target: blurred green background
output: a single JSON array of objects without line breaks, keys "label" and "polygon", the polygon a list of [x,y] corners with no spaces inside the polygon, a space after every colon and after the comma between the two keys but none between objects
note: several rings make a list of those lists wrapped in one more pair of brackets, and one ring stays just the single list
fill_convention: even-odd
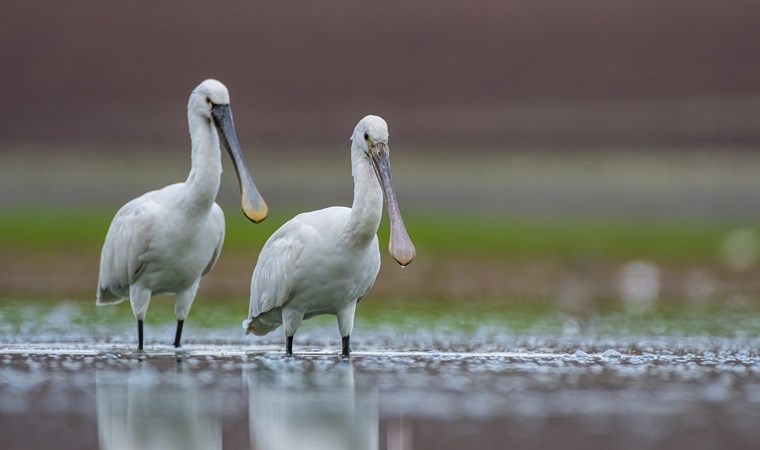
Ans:
[{"label": "blurred green background", "polygon": [[388,120],[394,180],[401,208],[419,257],[402,270],[387,256],[387,222],[380,228],[383,267],[369,300],[390,310],[429,303],[454,312],[464,307],[514,311],[533,308],[584,317],[608,310],[643,315],[674,310],[755,312],[760,304],[758,218],[760,211],[760,58],[760,6],[729,0],[717,11],[710,1],[563,1],[387,2],[357,4],[346,0],[326,3],[194,4],[172,1],[149,6],[90,1],[64,5],[51,1],[5,4],[0,44],[2,99],[0,122],[0,299],[9,302],[69,299],[94,302],[100,247],[113,214],[126,200],[185,178],[190,164],[185,107],[190,90],[206,77],[220,78],[230,89],[238,134],[256,183],[271,206],[271,216],[259,226],[247,222],[239,212],[237,187],[228,159],[219,200],[227,216],[227,239],[217,268],[204,279],[199,297],[226,300],[245,315],[251,273],[262,243],[278,226],[298,212],[334,205],[350,205],[352,195],[348,138],[356,122],[366,114],[379,114]]}]

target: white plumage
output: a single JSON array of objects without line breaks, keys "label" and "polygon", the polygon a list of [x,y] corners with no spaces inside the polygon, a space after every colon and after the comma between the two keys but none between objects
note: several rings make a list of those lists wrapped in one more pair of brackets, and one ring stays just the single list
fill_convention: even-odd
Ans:
[{"label": "white plumage", "polygon": [[97,300],[98,305],[119,303],[129,297],[138,325],[138,347],[143,348],[142,326],[152,294],[176,293],[175,310],[178,323],[174,345],[179,347],[183,322],[189,312],[202,276],[211,270],[219,257],[224,239],[225,227],[224,214],[215,200],[219,188],[222,169],[220,142],[227,148],[233,160],[240,183],[244,215],[257,223],[266,217],[267,209],[249,175],[235,134],[227,88],[217,80],[206,80],[192,92],[188,105],[188,120],[192,144],[192,169],[186,181],[149,192],[125,204],[116,214],[107,233],[101,255]]},{"label": "white plumage", "polygon": [[252,276],[249,315],[242,325],[248,334],[265,335],[283,324],[286,338],[286,352],[292,355],[292,338],[303,320],[317,315],[328,314],[337,316],[340,333],[343,338],[343,354],[348,357],[350,335],[352,330],[356,305],[369,291],[373,285],[380,267],[380,256],[376,234],[381,220],[384,196],[387,203],[391,226],[390,254],[402,265],[410,264],[416,253],[406,231],[398,207],[392,185],[388,148],[388,129],[384,120],[376,116],[367,116],[358,123],[352,137],[351,156],[354,181],[354,199],[352,207],[333,207],[301,214],[288,221],[269,238],[261,252]]}]

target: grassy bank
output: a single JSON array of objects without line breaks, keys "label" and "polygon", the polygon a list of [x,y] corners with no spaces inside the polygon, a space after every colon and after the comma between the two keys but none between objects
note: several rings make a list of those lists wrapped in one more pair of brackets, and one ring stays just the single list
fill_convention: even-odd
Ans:
[{"label": "grassy bank", "polygon": [[[661,220],[650,220],[638,222],[571,218],[556,219],[548,218],[531,219],[484,216],[448,217],[441,214],[408,214],[405,218],[409,232],[420,253],[434,254],[439,257],[455,257],[464,255],[497,257],[513,260],[538,259],[561,260],[586,257],[616,261],[637,258],[644,258],[667,263],[672,262],[710,263],[716,260],[723,240],[734,227],[730,224],[689,221]],[[0,211],[0,249],[10,252],[50,253],[72,251],[99,251],[111,220],[115,211],[81,210],[22,209]],[[228,211],[225,252],[250,251],[261,247],[268,236],[295,213],[274,213],[263,223],[254,225]],[[382,223],[379,233],[383,248],[388,238],[388,224]]]},{"label": "grassy bank", "polygon": [[[644,260],[657,271],[659,296],[657,309],[674,304],[696,303],[709,307],[731,305],[742,308],[757,304],[760,296],[759,274],[751,252],[744,268],[736,269],[727,264],[723,248],[727,239],[737,227],[729,223],[654,220],[635,222],[571,218],[557,219],[518,219],[490,216],[446,217],[440,214],[406,214],[407,228],[417,248],[418,257],[409,268],[401,269],[387,255],[388,229],[386,222],[380,226],[381,252],[385,261],[369,299],[396,299],[413,302],[423,299],[481,304],[497,299],[515,307],[526,304],[577,311],[597,311],[621,306],[620,276],[631,261]],[[100,249],[114,212],[94,209],[67,211],[25,209],[2,211],[0,223],[0,263],[5,269],[0,275],[0,299],[93,299],[97,280]],[[241,305],[248,299],[250,278],[260,248],[270,234],[293,214],[276,212],[261,224],[254,225],[233,212],[227,211],[227,236],[222,256],[214,270],[203,280],[198,298],[237,298]],[[743,243],[739,241],[739,259],[745,258]]]}]

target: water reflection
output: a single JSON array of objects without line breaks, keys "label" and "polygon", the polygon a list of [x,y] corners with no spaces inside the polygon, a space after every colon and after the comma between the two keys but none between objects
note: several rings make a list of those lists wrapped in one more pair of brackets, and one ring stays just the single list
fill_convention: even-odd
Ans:
[{"label": "water reflection", "polygon": [[148,362],[144,361],[136,364],[129,372],[119,371],[98,371],[96,381],[98,436],[100,448],[112,450],[119,449],[199,449],[210,450],[222,448],[222,435],[220,419],[215,408],[210,407],[208,395],[201,391],[191,375],[184,372],[181,364],[177,364],[175,370],[160,372]]},{"label": "water reflection", "polygon": [[27,345],[0,355],[0,434],[17,448],[47,448],[51,444],[72,448],[128,448],[251,448],[255,449],[308,448],[352,449],[543,448],[588,449],[615,441],[616,448],[661,449],[757,448],[760,415],[760,338],[753,334],[730,338],[706,335],[688,337],[630,337],[578,334],[556,340],[542,337],[524,345],[528,350],[482,353],[437,352],[365,352],[348,362],[329,354],[284,358],[279,354],[257,355],[200,349],[177,364],[173,352],[152,352],[140,363],[133,354],[105,351],[93,353],[70,346],[68,350]]},{"label": "water reflection", "polygon": [[378,449],[379,412],[377,395],[357,388],[354,375],[354,369],[350,360],[321,361],[297,358],[287,359],[277,357],[256,359],[246,366],[249,397],[251,447],[276,450],[300,448],[342,450]]}]

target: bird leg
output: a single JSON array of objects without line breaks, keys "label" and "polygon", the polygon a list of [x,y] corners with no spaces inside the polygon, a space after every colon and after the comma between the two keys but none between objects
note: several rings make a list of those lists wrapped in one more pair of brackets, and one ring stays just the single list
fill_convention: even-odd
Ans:
[{"label": "bird leg", "polygon": [[293,336],[287,336],[286,339],[286,355],[288,356],[292,356]]},{"label": "bird leg", "polygon": [[175,337],[174,346],[175,348],[179,348],[181,345],[180,343],[183,326],[184,320],[178,320],[177,325]]},{"label": "bird leg", "polygon": [[142,320],[138,320],[137,326],[138,330],[138,350],[142,351],[143,349],[143,322]]},{"label": "bird leg", "polygon": [[350,346],[350,335],[342,337],[342,357],[346,358],[350,356],[351,349]]}]

